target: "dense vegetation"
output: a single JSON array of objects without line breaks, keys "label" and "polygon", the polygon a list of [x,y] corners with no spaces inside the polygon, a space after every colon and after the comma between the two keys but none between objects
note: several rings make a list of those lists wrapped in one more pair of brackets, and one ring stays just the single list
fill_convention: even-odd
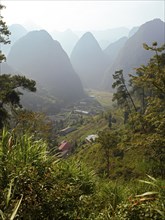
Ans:
[{"label": "dense vegetation", "polygon": [[[17,88],[21,87],[34,92],[36,90],[35,82],[21,76],[0,75],[0,121],[1,125],[0,136],[0,215],[2,220],[13,219],[69,219],[74,220],[79,219],[104,220],[113,219],[117,220],[160,219],[165,219],[165,101],[165,57],[163,53],[165,46],[159,47],[154,42],[151,47],[144,44],[145,49],[155,51],[154,55],[146,66],[138,67],[136,75],[130,75],[130,85],[125,81],[122,70],[116,71],[114,75],[114,82],[113,86],[116,90],[113,97],[115,104],[112,110],[85,122],[75,132],[77,140],[77,147],[71,155],[64,159],[59,158],[55,151],[56,141],[52,135],[52,125],[43,114],[21,110],[20,102],[20,93]],[[82,142],[81,137],[88,129],[98,132],[99,137],[97,142],[86,144]],[[7,27],[1,16],[1,43],[7,43],[9,34]],[[0,61],[2,62],[5,58],[1,52]]]}]

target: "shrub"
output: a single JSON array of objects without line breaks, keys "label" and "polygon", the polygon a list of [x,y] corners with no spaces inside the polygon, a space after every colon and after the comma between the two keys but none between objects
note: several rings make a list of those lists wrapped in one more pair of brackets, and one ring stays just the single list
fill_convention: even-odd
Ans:
[{"label": "shrub", "polygon": [[28,136],[26,133],[24,136],[20,137],[15,136],[14,132],[9,132],[4,129],[0,143],[0,157],[1,161],[0,168],[0,173],[1,177],[0,182],[0,191],[4,192],[8,189],[8,185],[13,181],[13,188],[11,192],[10,206],[6,205],[5,200],[5,196],[1,196],[0,207],[1,213],[4,213],[4,216],[10,216],[15,203],[21,198],[21,202],[17,211],[17,219],[58,219],[84,219],[89,217],[90,211],[89,201],[86,199],[94,193],[95,189],[95,184],[93,176],[93,173],[89,172],[82,164],[74,161],[66,161],[57,159],[56,156],[50,156],[47,152],[45,143],[41,140],[37,141],[33,140],[33,136]]}]

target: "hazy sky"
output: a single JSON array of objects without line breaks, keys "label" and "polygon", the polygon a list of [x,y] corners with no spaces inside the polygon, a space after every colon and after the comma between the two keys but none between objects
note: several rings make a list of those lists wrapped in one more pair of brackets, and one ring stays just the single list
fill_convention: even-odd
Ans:
[{"label": "hazy sky", "polygon": [[36,1],[28,0],[30,1],[1,0],[1,3],[7,7],[2,11],[2,15],[9,26],[10,24],[17,23],[22,24],[26,27],[33,23],[49,31],[56,30],[63,31],[69,28],[73,30],[101,30],[124,26],[130,28],[134,26],[138,26],[146,22],[155,18],[159,18],[164,21],[165,17],[165,0],[157,0],[153,1],[151,0],[143,1],[138,0],[138,1],[133,0],[125,1],[124,0],[120,1],[119,0],[113,1],[112,0],[106,1],[58,1],[54,0],[50,1],[45,0],[41,1]]}]

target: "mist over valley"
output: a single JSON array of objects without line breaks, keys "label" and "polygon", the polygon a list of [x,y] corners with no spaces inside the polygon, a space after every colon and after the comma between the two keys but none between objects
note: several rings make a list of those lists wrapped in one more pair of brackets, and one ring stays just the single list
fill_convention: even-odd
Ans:
[{"label": "mist over valley", "polygon": [[[162,45],[164,42],[164,37],[165,23],[159,19],[155,19],[145,23],[138,27],[132,28],[130,30],[124,27],[98,31],[84,32],[75,32],[69,29],[63,32],[55,31],[50,33],[45,30],[37,30],[29,31],[19,24],[14,24],[8,27],[11,33],[11,44],[3,45],[2,51],[7,57],[7,62],[1,64],[1,73],[18,73],[35,80],[39,89],[35,95],[38,99],[33,97],[33,94],[26,94],[29,98],[22,98],[22,102],[28,107],[29,105],[33,109],[38,109],[45,104],[45,98],[50,105],[49,109],[53,107],[59,110],[62,106],[66,106],[87,96],[86,90],[112,91],[113,75],[116,70],[123,69],[124,73],[127,79],[128,74],[133,73],[135,68],[142,64],[146,64],[152,55],[143,49],[143,43],[152,44],[152,42],[157,41],[158,45]],[[44,92],[41,91],[47,91],[46,94],[52,98],[49,99],[44,97]],[[41,108],[46,110],[44,107]],[[103,47],[103,42],[105,43]]]}]

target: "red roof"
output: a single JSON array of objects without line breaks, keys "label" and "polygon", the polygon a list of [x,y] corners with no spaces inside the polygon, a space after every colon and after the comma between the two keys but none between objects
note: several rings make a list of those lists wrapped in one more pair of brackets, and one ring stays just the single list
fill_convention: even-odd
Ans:
[{"label": "red roof", "polygon": [[63,141],[63,143],[62,141],[58,149],[62,151],[64,151],[69,150],[71,146],[67,141]]}]

